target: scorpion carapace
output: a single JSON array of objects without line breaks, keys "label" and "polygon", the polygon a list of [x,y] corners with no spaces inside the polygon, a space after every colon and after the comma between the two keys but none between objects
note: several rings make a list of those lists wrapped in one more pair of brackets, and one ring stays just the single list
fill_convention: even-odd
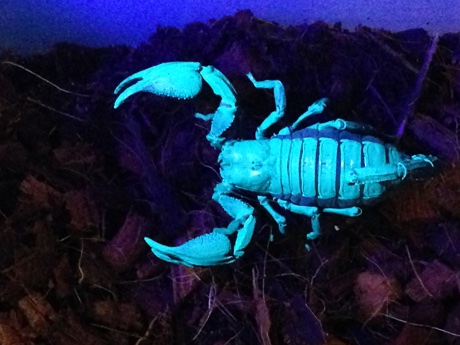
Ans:
[{"label": "scorpion carapace", "polygon": [[[207,266],[231,263],[242,256],[253,235],[256,222],[253,207],[236,197],[235,190],[247,190],[256,194],[259,202],[275,220],[281,233],[285,232],[286,218],[272,207],[274,203],[289,211],[311,217],[312,230],[306,235],[307,240],[313,240],[320,235],[320,213],[333,213],[346,216],[359,216],[361,212],[360,206],[377,201],[388,186],[397,184],[413,171],[433,168],[436,158],[420,154],[409,156],[398,151],[395,146],[384,142],[370,134],[375,132],[373,128],[364,124],[340,119],[314,125],[298,130],[299,125],[305,118],[322,112],[326,105],[326,98],[314,103],[292,124],[270,138],[266,137],[266,130],[283,117],[286,103],[284,85],[278,80],[256,81],[250,72],[248,77],[255,87],[273,89],[276,108],[256,130],[255,140],[228,140],[222,135],[232,124],[237,110],[236,101],[236,92],[228,79],[219,71],[211,66],[204,67],[198,62],[172,62],[161,64],[137,73],[124,80],[115,90],[116,95],[128,84],[136,82],[122,91],[115,102],[115,109],[130,96],[141,91],[182,99],[192,98],[200,92],[203,80],[207,82],[215,94],[221,97],[221,103],[215,112],[207,115],[195,114],[197,118],[213,121],[207,139],[214,148],[222,150],[218,158],[222,181],[215,186],[213,197],[233,219],[226,228],[215,228],[212,232],[193,239],[177,247],[164,246],[148,238],[144,238],[155,255],[165,261],[191,266]],[[235,244],[231,244],[228,236],[236,233]]]}]

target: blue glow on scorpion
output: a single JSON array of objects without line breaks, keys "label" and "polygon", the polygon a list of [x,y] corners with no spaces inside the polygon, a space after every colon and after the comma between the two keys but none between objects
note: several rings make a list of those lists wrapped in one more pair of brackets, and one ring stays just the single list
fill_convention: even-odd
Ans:
[{"label": "blue glow on scorpion", "polygon": [[[307,240],[313,240],[320,235],[320,213],[332,213],[352,217],[361,215],[360,205],[367,205],[379,200],[388,187],[399,183],[412,171],[432,168],[435,157],[420,154],[409,156],[398,151],[395,146],[382,141],[373,135],[373,128],[364,124],[339,119],[296,130],[301,122],[309,117],[322,112],[326,105],[326,98],[314,103],[290,126],[284,128],[277,134],[268,139],[265,134],[266,130],[283,117],[286,104],[284,85],[278,80],[257,81],[249,72],[248,77],[256,88],[273,89],[276,108],[256,130],[255,140],[229,140],[222,136],[234,121],[236,110],[236,92],[228,79],[219,71],[211,66],[203,66],[196,62],[171,62],[158,65],[135,74],[127,78],[116,88],[115,93],[119,95],[114,104],[115,109],[130,96],[141,91],[182,99],[192,98],[200,92],[203,80],[208,83],[214,93],[222,98],[220,106],[213,114],[195,114],[197,118],[211,122],[211,128],[207,138],[212,146],[221,151],[218,159],[222,181],[215,187],[213,197],[234,220],[225,228],[215,228],[211,233],[200,236],[177,247],[167,247],[148,238],[144,238],[156,256],[166,261],[189,266],[207,266],[231,263],[242,256],[253,235],[256,222],[253,207],[236,197],[234,191],[245,190],[255,193],[259,202],[275,220],[281,233],[285,233],[286,223],[285,217],[273,208],[272,204],[276,204],[282,208],[311,218],[312,231],[306,234]],[[231,244],[228,235],[236,234],[235,244]]]}]

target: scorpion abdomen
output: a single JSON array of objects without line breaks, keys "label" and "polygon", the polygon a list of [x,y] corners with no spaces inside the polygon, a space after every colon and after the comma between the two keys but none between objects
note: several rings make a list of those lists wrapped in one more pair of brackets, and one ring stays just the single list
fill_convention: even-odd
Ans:
[{"label": "scorpion abdomen", "polygon": [[350,171],[357,168],[372,167],[378,167],[384,164],[397,164],[402,161],[402,155],[393,145],[385,143],[377,137],[358,134],[343,130],[306,128],[295,132],[289,135],[278,135],[270,139],[273,153],[277,152],[276,178],[272,179],[271,193],[274,198],[290,201],[295,204],[305,206],[314,206],[334,208],[343,208],[371,204],[377,201],[385,191],[388,185],[399,183],[400,179],[381,182],[354,183],[349,179]]}]

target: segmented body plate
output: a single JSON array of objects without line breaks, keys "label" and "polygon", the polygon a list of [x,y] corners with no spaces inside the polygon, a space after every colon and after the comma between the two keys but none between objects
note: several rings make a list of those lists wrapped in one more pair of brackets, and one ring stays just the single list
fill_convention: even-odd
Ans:
[{"label": "segmented body plate", "polygon": [[277,155],[276,174],[280,179],[272,179],[270,191],[273,196],[300,205],[340,208],[369,204],[378,199],[385,190],[385,183],[350,184],[348,172],[354,168],[369,167],[377,167],[387,163],[396,163],[401,161],[401,155],[394,146],[386,144],[374,136],[363,136],[345,131],[330,129],[320,131],[315,129],[308,128],[288,135],[279,135],[270,139],[270,153]]}]

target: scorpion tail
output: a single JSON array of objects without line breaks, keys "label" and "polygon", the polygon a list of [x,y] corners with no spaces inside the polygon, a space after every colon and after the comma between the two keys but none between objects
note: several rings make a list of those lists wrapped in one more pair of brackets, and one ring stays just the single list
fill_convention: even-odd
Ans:
[{"label": "scorpion tail", "polygon": [[[158,95],[171,97],[181,99],[186,99],[194,97],[201,91],[202,85],[202,78],[200,74],[202,67],[200,63],[196,62],[168,62],[152,67],[131,75],[120,83],[115,90],[113,94],[119,94],[114,104],[115,109],[124,102],[130,96],[139,92],[149,92]],[[133,84],[127,88],[121,93],[119,92],[129,84]]]},{"label": "scorpion tail", "polygon": [[231,253],[231,243],[227,236],[218,232],[213,232],[198,237],[176,247],[169,247],[158,243],[146,237],[144,239],[151,248],[152,252],[159,258],[165,261],[177,264],[181,264],[189,267],[219,265],[230,263],[235,261],[235,257]]},{"label": "scorpion tail", "polygon": [[350,185],[369,183],[380,183],[386,181],[396,184],[405,179],[408,175],[412,178],[417,179],[425,177],[429,174],[432,174],[437,164],[437,158],[433,156],[426,156],[422,154],[408,156],[403,154],[400,160],[396,162],[381,165],[377,167],[369,167],[355,168],[349,171],[349,174],[347,180]]},{"label": "scorpion tail", "polygon": [[435,157],[430,155],[426,156],[422,154],[418,154],[410,157],[406,159],[404,163],[404,167],[406,170],[406,174],[410,174],[411,178],[416,179],[423,179],[434,174],[440,167],[439,160]]}]

